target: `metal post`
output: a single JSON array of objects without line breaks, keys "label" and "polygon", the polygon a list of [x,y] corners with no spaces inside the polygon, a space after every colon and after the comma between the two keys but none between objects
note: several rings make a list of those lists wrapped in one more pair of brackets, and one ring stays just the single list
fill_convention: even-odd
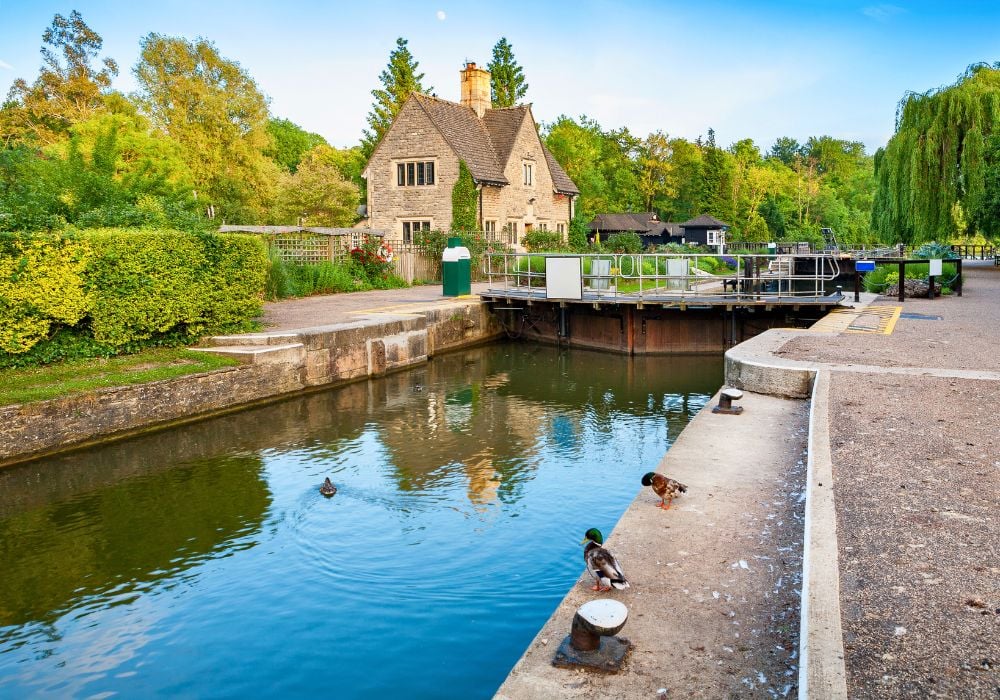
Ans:
[{"label": "metal post", "polygon": [[903,303],[904,299],[905,266],[906,262],[900,261],[898,265],[898,301]]},{"label": "metal post", "polygon": [[860,302],[860,294],[861,274],[855,269],[854,282],[854,302]]},{"label": "metal post", "polygon": [[[957,267],[956,292],[958,297],[962,297],[962,260],[958,259],[956,262]],[[984,250],[985,252],[985,245]]]},{"label": "metal post", "polygon": [[933,299],[935,290],[935,276],[931,275],[928,278],[929,285],[928,294],[928,299]]}]

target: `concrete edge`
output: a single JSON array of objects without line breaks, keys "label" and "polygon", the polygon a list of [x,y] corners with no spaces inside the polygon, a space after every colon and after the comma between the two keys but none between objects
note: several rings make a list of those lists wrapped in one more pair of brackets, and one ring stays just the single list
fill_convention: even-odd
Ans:
[{"label": "concrete edge", "polygon": [[812,698],[844,699],[848,697],[841,621],[839,560],[829,427],[830,371],[819,371],[815,376],[810,407],[808,441],[806,498],[803,539],[803,554],[800,620],[800,648],[798,690],[800,700]]}]

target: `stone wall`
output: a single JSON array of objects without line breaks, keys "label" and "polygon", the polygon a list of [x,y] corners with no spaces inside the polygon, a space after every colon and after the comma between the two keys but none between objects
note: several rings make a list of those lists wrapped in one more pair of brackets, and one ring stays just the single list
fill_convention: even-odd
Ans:
[{"label": "stone wall", "polygon": [[316,387],[331,387],[369,377],[374,377],[426,362],[431,355],[497,339],[503,331],[486,305],[476,300],[461,300],[445,306],[435,305],[406,316],[377,315],[355,322],[291,332],[251,334],[212,338],[213,347],[202,349],[238,358],[243,365],[147,384],[99,390],[65,398],[0,407],[0,466],[55,452],[193,420]]},{"label": "stone wall", "polygon": [[[451,190],[458,177],[460,161],[415,99],[410,99],[405,103],[393,126],[385,135],[368,164],[368,227],[390,231],[389,239],[400,240],[402,236],[402,220],[430,220],[431,229],[449,229],[451,222]],[[396,163],[406,160],[434,161],[435,165],[435,185],[402,187],[396,184]]]}]

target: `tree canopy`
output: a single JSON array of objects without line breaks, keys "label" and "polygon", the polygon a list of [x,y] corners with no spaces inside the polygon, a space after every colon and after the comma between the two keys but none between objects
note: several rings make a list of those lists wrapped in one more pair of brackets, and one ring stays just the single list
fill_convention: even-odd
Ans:
[{"label": "tree canopy", "polygon": [[486,65],[491,74],[491,91],[492,107],[497,108],[511,107],[520,103],[526,94],[528,87],[523,74],[523,70],[514,57],[512,46],[505,37],[501,38],[493,48],[492,61]]},{"label": "tree canopy", "polygon": [[383,87],[372,91],[375,101],[367,119],[370,129],[363,131],[362,150],[366,161],[392,123],[406,99],[414,92],[426,92],[421,83],[424,77],[424,73],[417,73],[419,64],[413,57],[408,48],[408,41],[401,37],[396,40],[396,47],[390,54],[388,65],[378,77]]},{"label": "tree canopy", "polygon": [[882,238],[912,243],[970,235],[980,231],[996,237],[996,228],[988,214],[996,195],[986,191],[987,174],[996,156],[988,144],[1000,121],[1000,66],[1000,62],[993,65],[976,64],[968,68],[954,84],[922,93],[908,93],[898,106],[895,133],[885,148],[878,151],[875,157],[876,188],[871,225]]}]

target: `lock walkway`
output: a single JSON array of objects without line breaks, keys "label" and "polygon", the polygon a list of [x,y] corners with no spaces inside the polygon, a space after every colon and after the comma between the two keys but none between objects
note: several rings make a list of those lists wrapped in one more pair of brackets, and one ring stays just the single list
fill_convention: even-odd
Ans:
[{"label": "lock walkway", "polygon": [[[628,667],[617,676],[555,669],[550,662],[578,603],[594,598],[584,574],[497,692],[498,698],[572,697],[893,697],[904,696],[990,697],[1000,685],[1000,652],[995,641],[1000,599],[1000,419],[994,405],[1000,384],[1000,269],[988,262],[966,264],[964,296],[928,299],[869,299],[866,304],[901,307],[892,333],[851,333],[850,326],[768,331],[727,352],[727,382],[745,389],[741,416],[713,415],[707,406],[684,431],[657,469],[690,486],[666,513],[655,508],[650,489],[642,489],[607,541],[634,585],[628,591],[599,594],[627,602],[631,617],[620,634],[636,643]],[[804,585],[805,617],[800,640],[798,596],[789,615],[788,582]],[[809,559],[804,582],[796,551]],[[804,532],[800,505],[806,507],[809,532]]]}]

